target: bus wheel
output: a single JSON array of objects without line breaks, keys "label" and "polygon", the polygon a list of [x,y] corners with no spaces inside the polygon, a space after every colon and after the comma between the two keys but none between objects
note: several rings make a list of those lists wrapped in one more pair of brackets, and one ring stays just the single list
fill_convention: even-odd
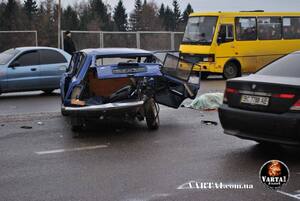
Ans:
[{"label": "bus wheel", "polygon": [[234,78],[239,76],[239,70],[238,66],[234,63],[232,62],[228,62],[224,67],[223,73],[223,77],[226,79],[229,79]]},{"label": "bus wheel", "polygon": [[209,74],[208,72],[202,72],[200,73],[201,79],[202,80],[206,80],[208,78]]}]

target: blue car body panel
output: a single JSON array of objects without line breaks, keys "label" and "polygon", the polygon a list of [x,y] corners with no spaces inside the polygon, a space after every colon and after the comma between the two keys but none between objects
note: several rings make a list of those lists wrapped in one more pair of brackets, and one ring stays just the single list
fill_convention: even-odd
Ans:
[{"label": "blue car body panel", "polygon": [[[84,55],[84,60],[82,66],[78,67],[74,66],[73,68],[80,68],[76,70],[76,74],[72,73],[71,71],[63,74],[60,84],[62,103],[63,107],[73,107],[71,103],[71,96],[74,88],[82,85],[85,81],[86,75],[89,69],[94,71],[98,79],[102,79],[131,78],[154,78],[154,82],[157,84],[162,81],[165,83],[160,93],[156,93],[157,97],[156,101],[159,103],[176,108],[180,105],[175,105],[184,100],[188,96],[186,91],[193,92],[195,96],[200,86],[193,86],[182,80],[176,78],[176,77],[161,73],[163,65],[159,62],[151,63],[146,62],[146,63],[141,62],[135,63],[117,63],[109,65],[97,65],[96,60],[100,58],[115,58],[119,57],[123,58],[138,57],[148,57],[155,56],[151,52],[144,50],[128,48],[101,48],[99,49],[86,49],[74,54],[69,67],[71,69],[72,61],[76,61],[78,55]],[[177,89],[183,92],[181,97],[175,97],[182,93],[176,91]],[[185,90],[190,86],[192,86],[191,90]],[[128,70],[129,67],[129,72],[123,72],[124,69]],[[168,83],[172,85],[172,88],[169,88]],[[170,105],[164,104],[166,102],[170,102]]]}]

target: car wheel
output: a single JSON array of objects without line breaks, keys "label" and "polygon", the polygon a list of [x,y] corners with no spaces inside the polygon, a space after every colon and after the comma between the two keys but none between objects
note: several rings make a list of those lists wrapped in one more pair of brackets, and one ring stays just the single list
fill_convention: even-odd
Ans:
[{"label": "car wheel", "polygon": [[146,121],[148,129],[153,130],[157,130],[159,127],[160,122],[159,119],[159,115],[157,107],[155,101],[152,99],[149,99],[145,105],[145,113]]},{"label": "car wheel", "polygon": [[46,94],[50,94],[55,90],[53,89],[46,89],[48,90],[44,90],[42,91]]},{"label": "car wheel", "polygon": [[232,62],[228,62],[224,67],[223,73],[223,77],[226,79],[229,79],[234,78],[239,76],[239,70],[238,66],[234,63]]},{"label": "car wheel", "polygon": [[202,72],[200,73],[201,79],[202,80],[206,80],[208,78],[209,74],[208,72]]}]

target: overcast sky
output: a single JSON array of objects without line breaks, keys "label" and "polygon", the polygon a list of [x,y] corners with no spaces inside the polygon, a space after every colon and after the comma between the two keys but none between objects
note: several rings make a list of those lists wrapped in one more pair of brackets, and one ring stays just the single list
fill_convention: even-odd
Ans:
[{"label": "overcast sky", "polygon": [[[268,11],[293,11],[300,12],[300,0],[177,0],[180,4],[181,10],[183,11],[188,3],[191,4],[195,11],[230,11],[251,10],[258,9]],[[123,0],[124,5],[126,6],[127,12],[131,12],[133,9],[135,0]],[[154,0],[159,6],[162,2],[171,6],[172,4],[172,0]],[[78,0],[61,0],[64,6],[78,2]],[[113,7],[117,4],[118,0],[103,0],[108,3]],[[150,1],[152,0],[147,0]]]}]

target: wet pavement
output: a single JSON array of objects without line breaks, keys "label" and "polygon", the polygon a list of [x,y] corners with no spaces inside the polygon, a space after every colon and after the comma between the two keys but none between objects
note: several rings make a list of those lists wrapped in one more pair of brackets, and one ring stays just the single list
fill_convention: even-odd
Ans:
[{"label": "wet pavement", "polygon": [[[160,129],[156,131],[148,131],[145,122],[95,122],[84,133],[82,138],[73,139],[67,119],[59,115],[60,99],[59,94],[45,95],[40,92],[8,94],[0,95],[0,188],[1,200],[9,201],[24,200],[37,201],[41,200],[84,201],[94,200],[107,201],[141,201],[154,200],[165,201],[252,200],[300,200],[300,165],[299,158],[300,150],[296,148],[275,146],[260,145],[255,142],[243,140],[230,136],[224,135],[216,111],[203,112],[186,108],[181,108],[177,110],[162,107],[160,115]],[[259,181],[259,170],[264,163],[272,159],[279,159],[286,163],[290,170],[290,181],[279,191],[269,189]],[[221,92],[224,88],[224,80],[209,80],[202,83],[200,94],[206,92]],[[227,185],[243,185],[244,189],[206,189],[208,183]]]}]

